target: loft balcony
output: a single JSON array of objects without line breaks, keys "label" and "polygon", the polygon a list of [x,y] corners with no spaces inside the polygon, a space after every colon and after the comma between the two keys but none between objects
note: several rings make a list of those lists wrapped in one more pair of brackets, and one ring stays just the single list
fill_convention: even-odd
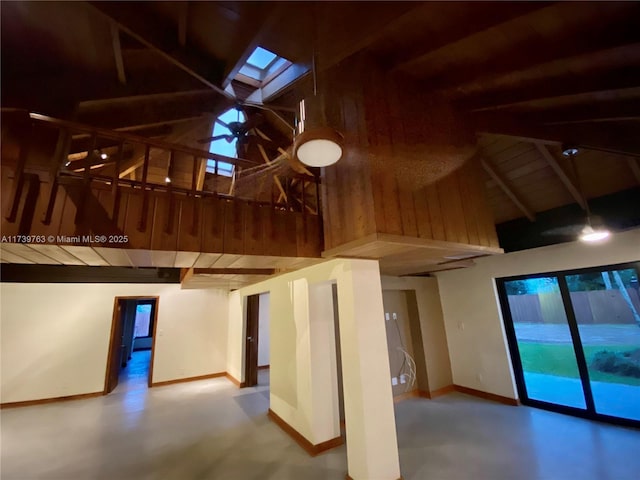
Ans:
[{"label": "loft balcony", "polygon": [[323,245],[319,177],[297,172],[290,167],[284,150],[271,161],[260,162],[222,156],[203,150],[126,132],[98,128],[17,110],[2,110],[2,237],[2,261],[12,263],[76,264],[146,267],[169,267],[207,269],[235,268],[233,275],[242,275],[241,269],[290,269],[320,261]]}]

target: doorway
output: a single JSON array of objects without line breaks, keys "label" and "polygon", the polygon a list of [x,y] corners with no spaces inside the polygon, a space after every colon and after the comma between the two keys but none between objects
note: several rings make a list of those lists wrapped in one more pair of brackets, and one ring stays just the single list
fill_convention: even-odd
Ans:
[{"label": "doorway", "polygon": [[245,381],[241,383],[241,387],[263,386],[269,384],[270,350],[269,334],[270,322],[270,293],[262,293],[253,295],[246,297],[246,325],[245,348]]},{"label": "doorway", "polygon": [[157,322],[157,309],[159,297],[116,297],[114,301],[114,308],[106,372],[104,393],[107,394],[111,392],[120,384],[130,389],[151,387],[152,382],[155,329]]},{"label": "doorway", "polygon": [[638,286],[639,269],[636,263],[518,277],[497,279],[498,290],[520,398],[524,404],[598,420],[640,426],[640,290]]}]

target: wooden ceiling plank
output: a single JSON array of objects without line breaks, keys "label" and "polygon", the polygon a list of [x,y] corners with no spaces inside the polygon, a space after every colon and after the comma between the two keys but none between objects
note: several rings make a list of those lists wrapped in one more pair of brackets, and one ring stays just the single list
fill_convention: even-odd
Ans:
[{"label": "wooden ceiling plank", "polygon": [[14,243],[2,243],[2,250],[26,259],[30,262],[38,264],[59,265],[62,263],[32,248],[28,244]]},{"label": "wooden ceiling plank", "polygon": [[542,156],[553,170],[574,199],[580,206],[584,210],[586,210],[586,204],[585,200],[580,192],[573,182],[559,164],[547,147],[539,143],[534,144]]},{"label": "wooden ceiling plank", "polygon": [[59,262],[65,265],[86,265],[86,263],[60,247],[59,245],[45,244],[31,244],[30,247],[35,250],[49,257],[54,259]]},{"label": "wooden ceiling plank", "polygon": [[168,35],[160,22],[156,22],[149,18],[150,12],[142,16],[138,10],[126,4],[105,2],[89,2],[99,13],[111,21],[116,22],[119,28],[142,44],[158,53],[167,61],[182,70],[221,95],[228,98],[234,98],[222,88],[218,86],[220,72],[211,72],[211,66],[220,63],[214,59],[193,48],[188,50],[180,46],[176,35],[172,37]]},{"label": "wooden ceiling plank", "polygon": [[533,212],[529,210],[514,192],[501,177],[492,167],[486,159],[481,159],[481,163],[484,169],[500,187],[504,192],[511,200],[530,221],[533,222],[535,221],[535,216]]},{"label": "wooden ceiling plank", "polygon": [[4,242],[0,248],[0,259],[5,263],[29,264],[34,264],[35,262],[28,259],[22,256],[9,251],[3,246],[7,245]]},{"label": "wooden ceiling plank", "polygon": [[208,268],[212,266],[222,255],[217,253],[200,253],[200,254],[193,264],[193,268]]},{"label": "wooden ceiling plank", "polygon": [[200,255],[200,252],[184,252],[178,251],[180,252],[176,252],[176,256],[174,264],[174,268],[191,268]]},{"label": "wooden ceiling plank", "polygon": [[62,248],[77,258],[81,260],[86,264],[90,266],[110,266],[109,262],[106,260],[99,254],[93,248],[86,246],[61,245],[61,249]]},{"label": "wooden ceiling plank", "polygon": [[109,265],[114,266],[124,266],[128,267],[132,266],[136,266],[131,260],[126,250],[116,248],[94,247],[93,250],[108,262]]}]

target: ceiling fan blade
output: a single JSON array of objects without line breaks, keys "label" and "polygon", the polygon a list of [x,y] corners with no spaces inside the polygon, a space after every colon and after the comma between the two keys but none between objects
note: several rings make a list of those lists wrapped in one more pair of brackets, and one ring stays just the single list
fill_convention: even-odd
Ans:
[{"label": "ceiling fan blade", "polygon": [[230,142],[234,139],[231,135],[222,134],[224,135],[219,135],[211,137],[203,138],[196,141],[199,143],[208,143],[216,141],[222,139],[224,139]]},{"label": "ceiling fan blade", "polygon": [[219,119],[221,118],[216,118],[215,122],[228,129],[231,130],[229,124],[228,124],[223,121]]}]

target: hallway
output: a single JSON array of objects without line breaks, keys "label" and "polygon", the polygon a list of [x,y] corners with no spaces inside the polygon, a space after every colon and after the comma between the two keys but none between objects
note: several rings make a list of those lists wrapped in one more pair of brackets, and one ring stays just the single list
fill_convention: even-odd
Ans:
[{"label": "hallway", "polygon": [[[188,480],[195,479],[282,480],[293,479],[342,480],[347,470],[345,446],[314,458],[310,457],[289,437],[267,418],[268,400],[268,370],[260,370],[260,386],[239,390],[224,377],[149,389],[120,387],[106,397],[29,407],[2,410],[2,480],[64,479],[69,480],[108,479],[139,479]],[[564,480],[571,477],[586,480],[633,480],[640,469],[640,433],[635,430],[606,425],[526,407],[510,407],[459,394],[452,394],[435,400],[411,399],[396,405],[401,467],[405,480],[502,480]]]}]

